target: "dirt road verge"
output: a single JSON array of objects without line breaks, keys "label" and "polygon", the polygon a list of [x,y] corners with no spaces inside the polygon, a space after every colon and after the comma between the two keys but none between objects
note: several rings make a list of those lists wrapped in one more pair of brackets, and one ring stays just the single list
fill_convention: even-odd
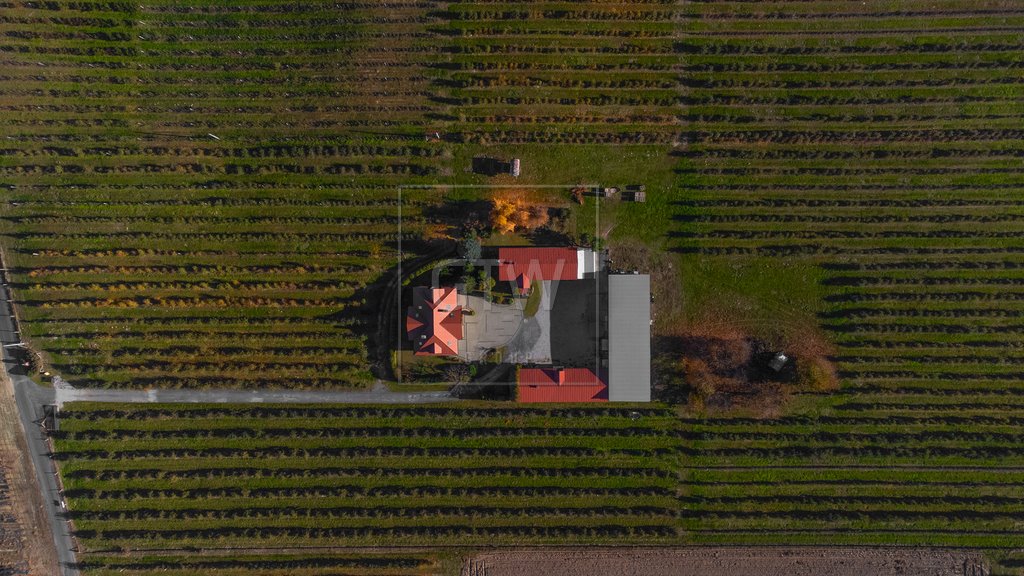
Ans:
[{"label": "dirt road verge", "polygon": [[929,548],[837,547],[694,547],[671,549],[646,549],[640,548],[606,549],[516,550],[482,553],[467,560],[463,565],[462,576],[650,576],[900,576],[986,576],[989,570],[980,552],[968,550]]},{"label": "dirt road verge", "polygon": [[51,575],[59,573],[54,542],[48,529],[49,521],[44,509],[44,504],[28,452],[28,447],[21,428],[10,379],[4,374],[0,374],[0,477],[3,481],[3,493],[0,499],[0,515],[5,519],[0,527],[0,573],[4,573],[1,567],[10,567],[13,574]]}]

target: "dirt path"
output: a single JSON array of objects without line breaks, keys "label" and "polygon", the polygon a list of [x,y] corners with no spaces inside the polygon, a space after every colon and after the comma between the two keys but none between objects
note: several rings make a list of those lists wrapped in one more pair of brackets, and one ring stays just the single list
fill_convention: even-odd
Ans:
[{"label": "dirt path", "polygon": [[979,551],[931,548],[832,547],[694,547],[690,548],[662,549],[625,548],[621,549],[527,550],[482,553],[467,560],[462,568],[462,576],[516,576],[526,574],[533,576],[820,576],[987,576],[989,570]]},{"label": "dirt path", "polygon": [[3,482],[0,486],[7,493],[0,496],[0,566],[14,568],[12,574],[46,575],[59,573],[56,550],[48,527],[49,521],[45,511],[41,492],[35,482],[35,476],[17,411],[11,382],[4,370],[0,369],[0,472]]}]

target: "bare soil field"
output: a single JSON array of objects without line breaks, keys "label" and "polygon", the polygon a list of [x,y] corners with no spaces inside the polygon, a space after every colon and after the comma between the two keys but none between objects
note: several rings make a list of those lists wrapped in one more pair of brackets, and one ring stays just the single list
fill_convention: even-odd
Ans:
[{"label": "bare soil field", "polygon": [[28,455],[28,448],[20,426],[11,383],[5,374],[0,379],[0,575],[16,574],[49,575],[58,573],[54,544],[51,539],[46,516],[42,507],[42,499]]},{"label": "bare soil field", "polygon": [[462,576],[510,576],[528,574],[532,576],[690,576],[771,576],[775,575],[796,576],[980,576],[988,574],[988,567],[978,551],[936,548],[917,548],[911,549],[864,547],[701,547],[685,549],[524,550],[483,553],[467,560],[462,568]]}]

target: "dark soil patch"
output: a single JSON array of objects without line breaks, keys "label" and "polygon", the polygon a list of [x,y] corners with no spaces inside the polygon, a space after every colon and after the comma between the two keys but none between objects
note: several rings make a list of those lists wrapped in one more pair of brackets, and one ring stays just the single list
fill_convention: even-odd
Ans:
[{"label": "dark soil patch", "polygon": [[[655,391],[660,400],[680,404],[687,403],[692,409],[718,411],[739,410],[764,417],[776,416],[781,413],[791,392],[799,390],[825,390],[837,387],[835,370],[830,360],[829,350],[811,330],[792,342],[768,342],[721,323],[715,323],[713,328],[698,325],[677,336],[660,336],[655,341]],[[777,370],[772,365],[772,361],[780,351],[788,358]]]}]

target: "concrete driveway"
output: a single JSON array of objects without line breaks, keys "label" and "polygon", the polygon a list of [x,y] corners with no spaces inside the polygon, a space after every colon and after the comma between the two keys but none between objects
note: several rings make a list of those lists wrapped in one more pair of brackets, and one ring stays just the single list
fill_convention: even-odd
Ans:
[{"label": "concrete driveway", "polygon": [[466,294],[464,306],[473,311],[472,315],[464,315],[464,327],[465,359],[472,362],[481,360],[487,350],[506,346],[520,330],[523,323],[523,312],[519,304],[503,305],[488,302],[483,298]]},{"label": "concrete driveway", "polygon": [[[552,286],[550,281],[541,281],[541,297],[538,309],[534,316],[523,321],[519,330],[506,346],[505,362],[514,363],[536,363],[545,364],[551,362],[551,304]],[[525,299],[519,303],[525,304]]]},{"label": "concrete driveway", "polygon": [[473,315],[465,315],[465,358],[469,361],[480,361],[488,349],[506,348],[503,361],[507,363],[549,363],[551,359],[551,282],[541,282],[541,298],[537,312],[532,318],[524,318],[523,311],[526,299],[517,299],[513,305],[502,305],[486,302],[482,297],[466,296],[466,306],[474,311]]}]

